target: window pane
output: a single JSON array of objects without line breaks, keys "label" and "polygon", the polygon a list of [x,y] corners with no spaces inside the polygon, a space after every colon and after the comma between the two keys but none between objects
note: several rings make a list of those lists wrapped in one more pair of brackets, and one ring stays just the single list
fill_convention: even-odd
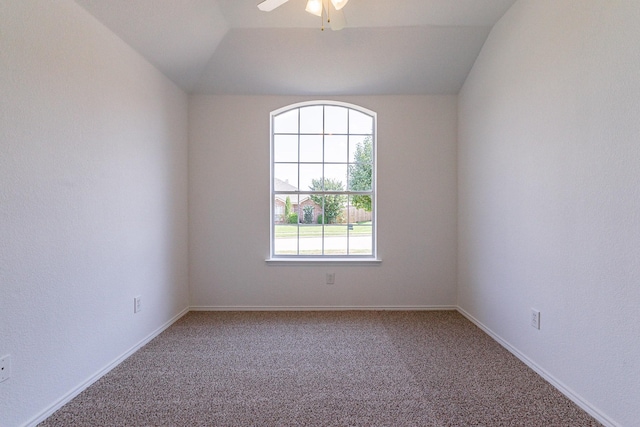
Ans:
[{"label": "window pane", "polygon": [[284,214],[284,222],[295,225],[299,222],[299,195],[279,195],[285,199]]},{"label": "window pane", "polygon": [[319,215],[322,214],[321,207],[314,202],[309,195],[301,195],[300,198],[300,223],[305,224],[317,224]]},{"label": "window pane", "polygon": [[325,255],[347,255],[348,253],[347,249],[348,241],[348,227],[345,225],[325,225],[324,251]]},{"label": "window pane", "polygon": [[301,196],[303,206],[303,210],[305,209],[309,210],[309,206],[312,208],[313,216],[311,224],[322,224],[323,213],[324,199],[322,195],[318,194],[312,194],[310,195],[305,195]]},{"label": "window pane", "polygon": [[317,195],[305,195],[301,196],[302,214],[303,222],[300,226],[300,255],[322,255],[323,247],[323,225],[318,223],[322,218],[323,196]]},{"label": "window pane", "polygon": [[348,130],[348,109],[343,107],[329,106],[325,106],[325,119],[324,132],[327,134],[347,134]]},{"label": "window pane", "polygon": [[324,175],[325,181],[325,190],[347,190],[347,164],[325,164],[325,171]]},{"label": "window pane", "polygon": [[279,224],[284,223],[284,212],[285,200],[281,197],[283,196],[277,196],[275,197],[274,206],[274,222],[275,224]]},{"label": "window pane", "polygon": [[370,116],[355,110],[349,110],[349,134],[373,134],[373,118]]},{"label": "window pane", "polygon": [[[322,164],[300,164],[300,191],[322,190],[323,181],[322,179],[323,173],[323,169]],[[315,185],[313,184],[315,179]]]},{"label": "window pane", "polygon": [[274,165],[274,191],[297,191],[298,177],[298,164],[283,163]]},{"label": "window pane", "polygon": [[274,135],[274,162],[298,162],[298,135]]},{"label": "window pane", "polygon": [[350,196],[349,201],[349,205],[347,214],[349,226],[349,254],[356,255],[371,255],[373,252],[372,219],[371,204],[371,196],[367,195],[365,196]]},{"label": "window pane", "polygon": [[345,209],[347,200],[347,196],[337,194],[339,195],[325,195],[323,199],[323,214],[322,221],[326,224],[331,224],[346,223],[345,214]]},{"label": "window pane", "polygon": [[288,216],[295,212],[296,207],[298,204],[298,196],[294,195],[276,195],[274,199],[274,253],[278,255],[297,255],[298,249],[298,226],[296,223],[290,224]]},{"label": "window pane", "polygon": [[349,196],[348,210],[347,215],[347,220],[349,224],[360,224],[371,223],[372,219],[372,199],[370,195],[356,195],[354,196]]},{"label": "window pane", "polygon": [[372,227],[370,223],[366,224],[354,224],[349,231],[349,254],[358,255],[372,255],[373,250]]},{"label": "window pane", "polygon": [[322,255],[323,249],[323,237],[322,239],[323,226],[318,224],[314,224],[310,225],[300,225],[300,240],[299,244],[300,250],[300,255]]},{"label": "window pane", "polygon": [[274,133],[298,133],[298,109],[294,109],[274,117]]},{"label": "window pane", "polygon": [[363,136],[349,136],[349,162],[352,163],[361,162],[359,163],[365,162],[372,163],[373,161],[372,139],[371,135],[367,135]]},{"label": "window pane", "polygon": [[306,107],[300,108],[300,133],[307,134],[323,134],[323,106],[312,106],[310,107]]},{"label": "window pane", "polygon": [[300,162],[323,162],[323,137],[320,135],[300,135]]},{"label": "window pane", "polygon": [[348,167],[348,182],[349,190],[354,191],[372,191],[372,165],[363,163],[357,163],[355,164],[350,164]]},{"label": "window pane", "polygon": [[298,229],[297,225],[281,224],[275,224],[274,243],[274,253],[277,255],[298,255]]},{"label": "window pane", "polygon": [[348,160],[348,138],[346,135],[334,136],[327,135],[325,137],[324,148],[325,152],[324,161],[329,162],[346,163]]}]

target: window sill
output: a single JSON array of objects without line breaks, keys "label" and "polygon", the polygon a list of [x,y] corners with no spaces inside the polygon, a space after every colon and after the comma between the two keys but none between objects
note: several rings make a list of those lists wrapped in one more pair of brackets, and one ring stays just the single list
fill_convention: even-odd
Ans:
[{"label": "window sill", "polygon": [[372,258],[269,258],[264,261],[269,265],[293,266],[316,265],[349,265],[372,266],[377,266],[382,263],[382,259]]}]

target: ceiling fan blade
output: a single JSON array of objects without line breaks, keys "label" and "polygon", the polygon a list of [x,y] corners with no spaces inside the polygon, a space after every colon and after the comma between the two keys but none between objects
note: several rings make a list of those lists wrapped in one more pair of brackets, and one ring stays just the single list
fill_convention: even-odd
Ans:
[{"label": "ceiling fan blade", "polygon": [[336,10],[340,10],[347,4],[348,0],[331,0],[331,1],[333,5]]},{"label": "ceiling fan blade", "polygon": [[346,19],[342,10],[337,10],[333,7],[330,13],[330,26],[333,31],[338,31],[343,29],[346,25]]},{"label": "ceiling fan blade", "polygon": [[264,0],[258,4],[258,8],[262,11],[268,12],[273,10],[278,7],[287,2],[289,0]]}]

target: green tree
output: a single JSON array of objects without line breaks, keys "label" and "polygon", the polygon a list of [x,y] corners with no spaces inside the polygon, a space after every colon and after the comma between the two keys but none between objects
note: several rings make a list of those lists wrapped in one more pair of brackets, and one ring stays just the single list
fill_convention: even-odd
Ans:
[{"label": "green tree", "polygon": [[292,212],[287,218],[287,222],[290,224],[297,224],[298,222],[298,214],[294,212]]},{"label": "green tree", "polygon": [[307,205],[303,207],[304,216],[303,214],[303,222],[307,224],[311,224],[313,221],[313,213],[314,207],[310,205]]},{"label": "green tree", "polygon": [[[346,195],[334,194],[329,194],[327,195],[310,195],[311,199],[317,204],[324,207],[324,211],[322,217],[325,224],[335,223],[345,205],[347,199]],[[338,180],[328,179],[324,179],[324,188],[322,179],[312,179],[312,184],[309,188],[313,191],[344,191],[344,186],[342,182]]]},{"label": "green tree", "polygon": [[[368,191],[372,190],[372,176],[373,154],[373,145],[371,137],[366,137],[363,142],[356,145],[356,150],[354,154],[355,163],[349,166],[349,191]],[[372,203],[371,196],[367,195],[356,195],[352,197],[352,205],[358,208],[368,211],[372,211]]]},{"label": "green tree", "polygon": [[287,196],[285,201],[284,214],[285,218],[287,218],[287,220],[292,212],[292,206],[291,201],[289,196]]}]

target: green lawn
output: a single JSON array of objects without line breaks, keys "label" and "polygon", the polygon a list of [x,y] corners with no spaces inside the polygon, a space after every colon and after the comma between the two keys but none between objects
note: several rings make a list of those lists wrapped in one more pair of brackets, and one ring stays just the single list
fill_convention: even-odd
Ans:
[{"label": "green lawn", "polygon": [[[283,225],[275,225],[275,238],[294,238],[298,236],[299,231],[299,238],[310,237],[321,237],[323,234],[323,225],[319,224],[300,224],[299,226],[295,224],[287,224]],[[331,224],[329,225],[324,225],[324,236],[347,236],[347,231],[348,227],[346,225],[338,224],[335,225]],[[365,222],[367,223],[355,224],[353,225],[351,230],[348,230],[350,236],[366,236],[372,234],[371,222]]]}]

